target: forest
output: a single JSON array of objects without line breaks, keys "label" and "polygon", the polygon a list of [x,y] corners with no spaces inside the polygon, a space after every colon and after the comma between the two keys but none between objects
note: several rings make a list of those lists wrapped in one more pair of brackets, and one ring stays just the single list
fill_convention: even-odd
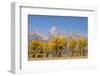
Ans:
[{"label": "forest", "polygon": [[78,58],[82,57],[86,57],[88,54],[88,42],[87,38],[81,36],[77,38],[73,37],[71,37],[67,39],[66,37],[53,37],[48,40],[49,41],[35,40],[31,40],[28,44],[28,56],[29,60],[31,58],[35,59],[33,58],[42,58],[40,59],[47,58],[54,58],[67,57],[65,58],[70,57],[68,58],[73,57],[78,57]]}]

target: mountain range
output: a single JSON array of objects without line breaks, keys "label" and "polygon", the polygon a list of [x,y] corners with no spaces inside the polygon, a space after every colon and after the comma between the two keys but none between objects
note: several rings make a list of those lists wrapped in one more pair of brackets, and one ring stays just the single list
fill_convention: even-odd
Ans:
[{"label": "mountain range", "polygon": [[30,42],[32,40],[37,40],[48,41],[50,38],[55,37],[66,37],[67,39],[71,37],[73,37],[78,38],[80,35],[76,33],[70,33],[72,34],[65,32],[57,32],[56,28],[57,27],[53,26],[50,31],[51,32],[45,33],[34,31],[28,33],[28,42]]}]

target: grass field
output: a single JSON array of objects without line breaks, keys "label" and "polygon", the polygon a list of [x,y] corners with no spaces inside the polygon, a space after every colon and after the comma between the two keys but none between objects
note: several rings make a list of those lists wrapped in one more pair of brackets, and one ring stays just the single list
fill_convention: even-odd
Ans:
[{"label": "grass field", "polygon": [[33,61],[44,60],[58,60],[71,59],[88,59],[88,56],[76,56],[72,57],[66,56],[68,57],[61,57],[49,58],[28,58],[29,61]]}]

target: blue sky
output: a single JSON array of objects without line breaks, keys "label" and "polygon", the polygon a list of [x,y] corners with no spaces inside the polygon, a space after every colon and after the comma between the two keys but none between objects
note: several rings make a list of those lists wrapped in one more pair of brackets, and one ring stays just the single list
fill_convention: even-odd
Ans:
[{"label": "blue sky", "polygon": [[64,31],[70,33],[71,33],[75,32],[81,34],[79,35],[87,36],[88,34],[88,18],[87,17],[83,17],[69,16],[51,16],[37,15],[28,15],[28,28],[29,32],[36,31],[37,31],[41,32],[46,33],[50,32],[50,29],[54,26],[56,26],[58,32]]}]

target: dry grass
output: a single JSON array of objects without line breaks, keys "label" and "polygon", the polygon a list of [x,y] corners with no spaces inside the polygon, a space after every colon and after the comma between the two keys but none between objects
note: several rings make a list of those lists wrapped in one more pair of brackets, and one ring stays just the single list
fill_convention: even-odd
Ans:
[{"label": "dry grass", "polygon": [[60,57],[48,58],[28,58],[28,61],[32,61],[45,60],[58,60],[71,59],[87,59],[89,57],[87,56],[75,56],[69,57],[70,56],[66,57]]}]

